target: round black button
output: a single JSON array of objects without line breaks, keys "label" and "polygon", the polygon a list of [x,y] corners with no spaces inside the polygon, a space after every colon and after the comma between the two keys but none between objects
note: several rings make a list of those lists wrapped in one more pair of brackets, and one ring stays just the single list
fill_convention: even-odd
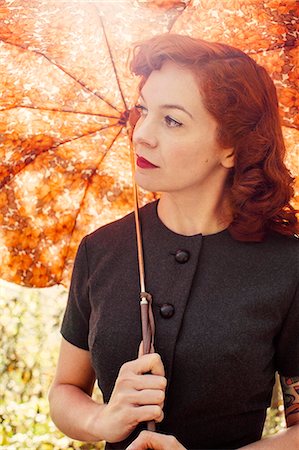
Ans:
[{"label": "round black button", "polygon": [[190,257],[190,253],[186,250],[178,250],[175,255],[175,258],[178,263],[182,264],[186,263],[189,259]]},{"label": "round black button", "polygon": [[175,309],[173,305],[168,303],[164,304],[160,307],[160,313],[162,317],[166,319],[170,318],[174,315]]}]

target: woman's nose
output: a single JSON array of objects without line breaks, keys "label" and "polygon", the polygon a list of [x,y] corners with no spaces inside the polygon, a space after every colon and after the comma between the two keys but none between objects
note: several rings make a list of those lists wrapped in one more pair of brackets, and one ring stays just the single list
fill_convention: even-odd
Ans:
[{"label": "woman's nose", "polygon": [[157,144],[157,140],[156,135],[154,131],[154,127],[152,121],[150,121],[148,117],[143,118],[141,117],[136,124],[133,133],[133,143],[135,146],[138,145],[145,145],[154,148]]}]

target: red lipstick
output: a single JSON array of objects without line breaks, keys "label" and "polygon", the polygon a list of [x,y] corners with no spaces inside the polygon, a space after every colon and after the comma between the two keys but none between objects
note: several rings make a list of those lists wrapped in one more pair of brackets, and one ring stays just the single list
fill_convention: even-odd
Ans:
[{"label": "red lipstick", "polygon": [[159,167],[155,165],[150,162],[144,158],[137,155],[137,159],[136,163],[138,167],[143,168],[156,168]]}]

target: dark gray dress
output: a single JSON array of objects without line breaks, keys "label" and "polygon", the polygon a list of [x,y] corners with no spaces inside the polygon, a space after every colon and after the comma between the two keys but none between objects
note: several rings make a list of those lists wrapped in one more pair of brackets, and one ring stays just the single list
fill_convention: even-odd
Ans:
[{"label": "dark gray dress", "polygon": [[[156,329],[155,348],[164,362],[168,384],[164,410],[165,420],[157,426],[160,431],[173,434],[187,449],[234,449],[260,439],[263,427],[266,410],[270,403],[275,371],[286,376],[299,375],[299,297],[298,292],[299,240],[272,233],[263,243],[246,243],[234,240],[227,230],[211,235],[182,236],[167,229],[157,216],[157,201],[141,209],[147,289],[152,295]],[[104,401],[108,403],[119,370],[123,363],[136,358],[141,337],[139,310],[139,290],[134,216],[130,214],[122,219],[105,226],[83,239],[77,252],[69,298],[62,326],[62,334],[66,340],[81,348],[90,350],[93,364]],[[116,444],[107,444],[106,449],[124,449],[144,426],[141,425],[126,441]]]}]

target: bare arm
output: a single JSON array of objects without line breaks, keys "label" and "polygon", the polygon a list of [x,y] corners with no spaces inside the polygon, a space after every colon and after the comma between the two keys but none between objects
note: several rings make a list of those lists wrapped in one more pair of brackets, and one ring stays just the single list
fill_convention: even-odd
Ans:
[{"label": "bare arm", "polygon": [[91,365],[89,352],[78,348],[63,339],[58,364],[57,372],[49,394],[51,416],[57,427],[67,435],[75,439],[92,442],[103,440],[110,442],[117,442],[126,438],[140,422],[151,420],[162,421],[166,382],[164,375],[164,368],[159,354],[140,355],[138,359],[124,363],[120,370],[108,404],[99,404],[91,399],[91,395],[95,380],[95,375]]},{"label": "bare arm", "polygon": [[58,364],[55,378],[49,393],[50,411],[52,419],[59,429],[72,438],[84,441],[94,441],[99,440],[97,436],[92,433],[90,429],[90,421],[92,416],[100,412],[105,406],[98,404],[91,399],[92,392],[95,380],[94,372],[91,365],[89,352],[79,348],[62,339]]}]

